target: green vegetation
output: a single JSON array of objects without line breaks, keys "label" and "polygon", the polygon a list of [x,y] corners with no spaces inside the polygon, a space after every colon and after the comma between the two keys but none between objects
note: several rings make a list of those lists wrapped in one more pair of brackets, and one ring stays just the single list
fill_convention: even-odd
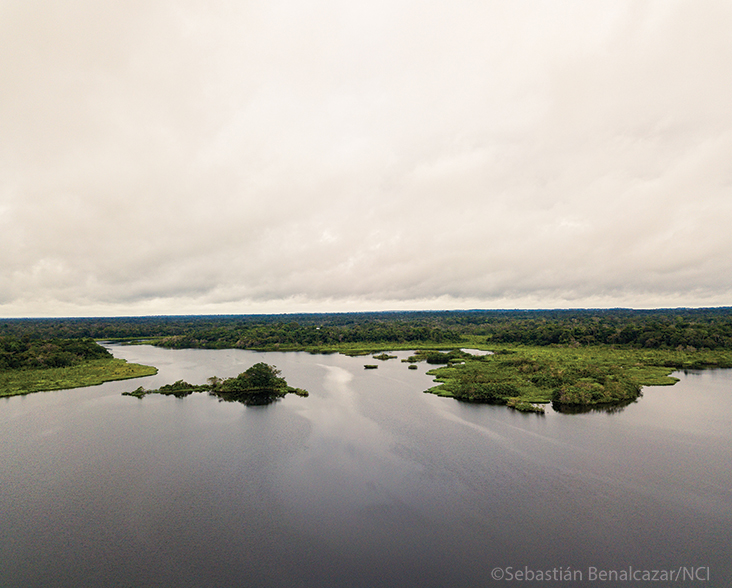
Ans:
[{"label": "green vegetation", "polygon": [[535,404],[515,397],[513,398],[509,398],[506,403],[507,406],[521,412],[526,412],[545,413],[544,407],[540,404]]},{"label": "green vegetation", "polygon": [[[83,356],[93,339],[111,339],[132,343],[144,342],[168,348],[236,348],[272,351],[340,352],[349,355],[374,355],[379,361],[394,358],[386,352],[397,350],[416,350],[406,363],[424,362],[441,367],[433,371],[441,383],[434,392],[468,401],[504,404],[518,410],[537,411],[542,403],[552,402],[561,410],[572,411],[587,407],[618,407],[636,400],[643,385],[673,383],[668,374],[675,368],[732,367],[732,308],[709,308],[705,309],[484,311],[398,312],[318,314],[62,319],[0,319],[0,370],[68,368],[94,358]],[[459,350],[466,347],[496,351],[496,355],[475,357]],[[183,394],[185,389],[171,389],[166,393]]]},{"label": "green vegetation", "polygon": [[[446,367],[437,368],[429,372],[441,384],[428,391],[439,395],[452,397],[465,401],[507,405],[518,410],[536,410],[535,404],[552,402],[555,409],[567,412],[576,412],[584,408],[618,408],[633,402],[640,396],[642,386],[674,384],[677,380],[668,376],[673,370],[712,367],[732,367],[732,352],[724,350],[690,351],[671,351],[619,348],[604,346],[580,347],[552,346],[545,347],[497,346],[493,355],[471,356],[462,352],[451,352],[452,357]],[[429,353],[421,352],[422,357],[432,357]]]},{"label": "green vegetation", "polygon": [[122,393],[125,395],[141,398],[149,394],[157,394],[170,395],[181,398],[197,392],[206,392],[224,401],[239,402],[248,405],[260,405],[272,403],[290,393],[306,397],[308,392],[302,389],[289,386],[276,367],[260,362],[235,377],[222,380],[217,377],[210,377],[206,385],[194,385],[181,380],[163,386],[155,390],[146,390],[140,386],[135,391]]},{"label": "green vegetation", "polygon": [[365,364],[363,368],[369,370],[374,369],[378,369],[378,365],[374,364]]},{"label": "green vegetation", "polygon": [[384,361],[397,358],[397,356],[395,355],[390,355],[386,353],[380,353],[382,354],[374,355],[373,358],[379,360]]},{"label": "green vegetation", "polygon": [[21,336],[7,335],[0,337],[0,396],[10,396],[26,394],[34,392],[64,389],[97,385],[107,381],[133,378],[157,374],[157,368],[128,363],[120,359],[114,359],[108,351],[90,338],[72,339],[51,338],[47,339],[34,338],[25,333]]},{"label": "green vegetation", "polygon": [[444,364],[451,364],[462,361],[473,356],[458,349],[454,349],[443,351],[426,349],[416,350],[414,355],[409,357],[403,361],[410,363],[414,363],[424,361],[429,364],[439,365]]},{"label": "green vegetation", "polygon": [[121,359],[109,358],[92,360],[67,367],[59,368],[21,369],[0,371],[0,396],[10,396],[27,394],[34,392],[56,390],[98,385],[108,381],[128,379],[157,374],[157,368],[136,364],[131,364]]},{"label": "green vegetation", "polygon": [[442,321],[446,313],[373,313],[208,316],[40,319],[0,319],[0,334],[24,334],[36,338],[60,337],[65,338],[91,337],[97,339],[153,342],[157,345],[170,348],[238,348],[264,350],[308,350],[316,352],[340,352],[349,351],[369,353],[386,349],[385,345],[407,345],[422,342],[455,344],[462,339],[461,333]]},{"label": "green vegetation", "polygon": [[169,348],[239,348],[265,350],[307,350],[319,352],[377,352],[391,349],[448,348],[477,343],[537,345],[609,345],[661,349],[693,348],[700,349],[732,349],[732,308],[681,309],[648,310],[610,309],[512,311],[494,310],[252,315],[40,319],[0,319],[0,336],[73,339],[85,338],[150,342]]},{"label": "green vegetation", "polygon": [[133,396],[138,398],[142,398],[148,394],[172,395],[178,398],[183,398],[195,392],[200,392],[210,390],[210,386],[200,385],[193,385],[181,380],[179,380],[174,383],[161,386],[158,390],[147,390],[141,386],[131,392],[123,392],[122,395]]},{"label": "green vegetation", "polygon": [[91,360],[112,358],[111,354],[92,339],[88,338],[76,339],[35,339],[26,335],[22,337],[10,335],[0,337],[0,372],[8,370],[20,370],[58,368],[73,366]]}]

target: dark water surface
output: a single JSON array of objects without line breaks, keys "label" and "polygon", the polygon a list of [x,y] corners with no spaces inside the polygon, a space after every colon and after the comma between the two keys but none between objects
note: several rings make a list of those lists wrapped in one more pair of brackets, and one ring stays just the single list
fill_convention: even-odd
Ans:
[{"label": "dark water surface", "polygon": [[[362,369],[372,358],[230,350],[172,350],[113,346],[114,355],[160,368],[157,377],[0,400],[0,587],[104,586],[117,587],[476,586],[529,585],[582,586],[637,586],[643,582],[590,582],[591,570],[703,568],[710,581],[648,582],[649,586],[732,586],[732,369],[687,373],[676,386],[645,389],[643,399],[618,413],[524,415],[501,407],[467,404],[422,393],[432,383],[423,364],[413,371],[397,360],[379,362],[379,370]],[[279,366],[290,385],[309,389],[310,398],[289,397],[265,407],[246,407],[200,394],[181,399],[152,395],[141,400],[120,395],[141,385],[151,388],[180,379],[202,384],[208,376],[232,377],[260,360]],[[582,573],[582,582],[507,581],[508,573],[555,569]]]}]

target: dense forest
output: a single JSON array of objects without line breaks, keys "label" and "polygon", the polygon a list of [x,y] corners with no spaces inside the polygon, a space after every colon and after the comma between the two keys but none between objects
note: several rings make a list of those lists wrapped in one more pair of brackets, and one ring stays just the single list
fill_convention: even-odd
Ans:
[{"label": "dense forest", "polygon": [[90,360],[111,358],[112,356],[106,349],[98,345],[91,338],[69,339],[31,337],[26,335],[20,337],[12,336],[0,336],[0,370],[29,369],[59,368],[72,366]]},{"label": "dense forest", "polygon": [[63,339],[146,340],[163,347],[178,348],[314,349],[357,343],[400,345],[416,343],[444,345],[478,339],[488,344],[561,345],[577,346],[606,345],[652,349],[732,349],[732,307],[719,308],[642,310],[614,309],[509,311],[501,310],[435,311],[267,315],[171,316],[145,317],[38,319],[0,319],[0,338],[5,346],[34,345],[36,340]]}]

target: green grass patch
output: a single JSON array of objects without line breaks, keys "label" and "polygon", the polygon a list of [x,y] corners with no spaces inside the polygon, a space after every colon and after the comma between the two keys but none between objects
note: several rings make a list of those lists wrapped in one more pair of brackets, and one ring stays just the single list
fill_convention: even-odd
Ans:
[{"label": "green grass patch", "polygon": [[509,408],[512,408],[521,412],[531,412],[535,413],[544,414],[546,409],[540,404],[535,404],[526,400],[521,398],[509,398],[506,404]]},{"label": "green grass patch", "polygon": [[121,380],[153,375],[157,373],[157,368],[138,364],[128,363],[122,359],[110,358],[93,360],[67,367],[56,368],[8,370],[0,372],[0,396],[10,396],[27,394],[35,392],[65,389],[98,385],[108,381]]}]

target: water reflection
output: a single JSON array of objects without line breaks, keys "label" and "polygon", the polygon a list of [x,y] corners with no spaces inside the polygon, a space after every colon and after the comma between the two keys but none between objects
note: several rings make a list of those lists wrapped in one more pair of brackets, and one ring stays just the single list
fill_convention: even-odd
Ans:
[{"label": "water reflection", "polygon": [[576,404],[564,404],[553,400],[551,404],[552,408],[555,412],[566,414],[582,414],[595,412],[600,413],[614,414],[622,412],[629,406],[636,403],[642,396],[641,392],[637,399],[633,399],[611,403],[603,404],[584,405]]},{"label": "water reflection", "polygon": [[[3,586],[228,586],[490,586],[493,567],[625,567],[652,568],[707,564],[716,578],[732,575],[732,473],[728,466],[732,458],[732,374],[722,371],[684,374],[676,386],[645,389],[643,398],[620,412],[569,414],[548,410],[545,418],[532,418],[500,406],[468,404],[422,392],[433,384],[422,363],[417,371],[396,360],[380,363],[378,370],[363,370],[363,358],[299,353],[262,353],[233,350],[163,350],[146,346],[114,347],[114,355],[159,367],[159,374],[141,381],[111,382],[101,386],[5,399],[0,404],[0,515]],[[151,388],[182,379],[200,385],[212,374],[230,378],[260,361],[277,366],[290,384],[310,390],[308,399],[290,394],[275,405],[254,409],[199,394],[184,399],[152,395],[141,402],[120,394],[141,384]]]}]

